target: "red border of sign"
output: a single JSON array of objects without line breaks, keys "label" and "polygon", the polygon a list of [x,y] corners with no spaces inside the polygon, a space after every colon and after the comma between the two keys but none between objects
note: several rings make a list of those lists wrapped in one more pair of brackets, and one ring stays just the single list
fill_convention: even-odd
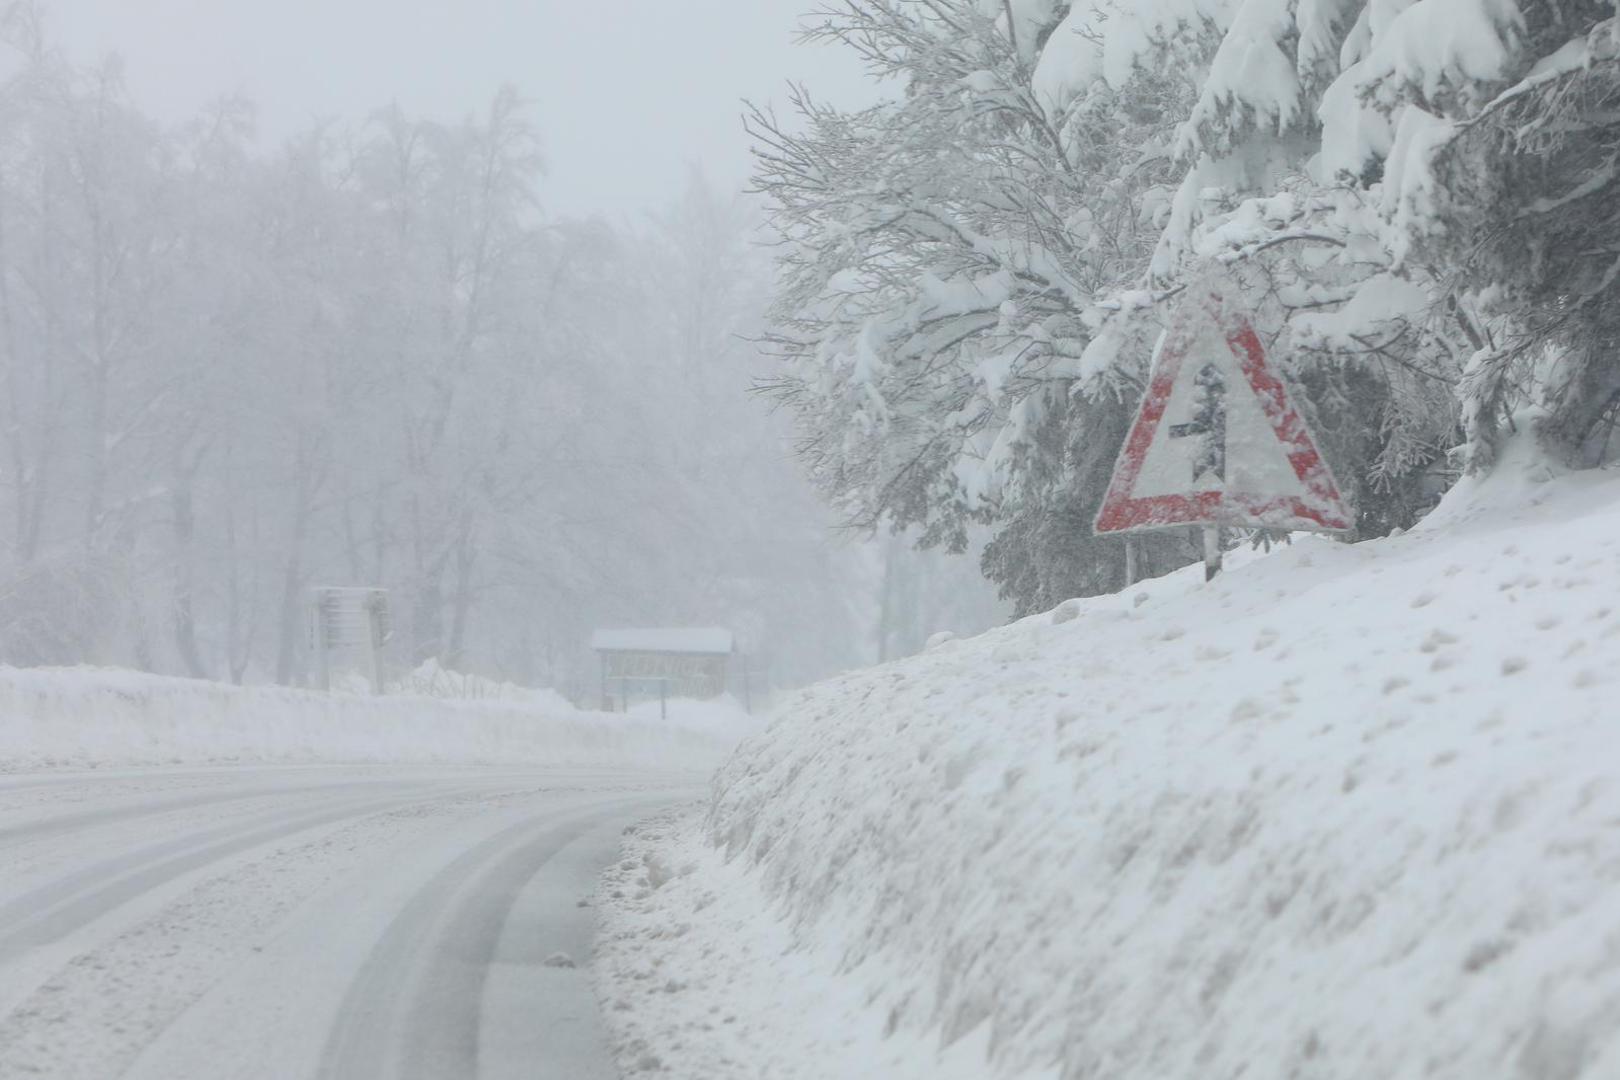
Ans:
[{"label": "red border of sign", "polygon": [[[1230,312],[1220,292],[1211,291],[1197,308],[1182,307],[1162,345],[1151,383],[1123,449],[1094,525],[1097,534],[1204,524],[1311,529],[1334,532],[1349,530],[1354,527],[1339,491],[1304,422],[1290,400],[1284,384],[1268,363],[1264,347],[1246,314]],[[1135,498],[1131,494],[1161,421],[1184,358],[1206,317],[1225,330],[1226,340],[1278,438],[1287,447],[1289,463],[1316,505],[1296,496],[1266,498],[1215,491]]]}]

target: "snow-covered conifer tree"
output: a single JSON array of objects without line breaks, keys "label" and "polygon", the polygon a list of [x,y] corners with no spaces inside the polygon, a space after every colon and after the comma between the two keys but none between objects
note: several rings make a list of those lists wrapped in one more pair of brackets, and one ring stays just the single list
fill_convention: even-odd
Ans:
[{"label": "snow-covered conifer tree", "polygon": [[1547,432],[1591,460],[1612,416],[1620,374],[1612,359],[1614,274],[1603,199],[1610,189],[1614,131],[1604,112],[1614,96],[1613,6],[1606,0],[1569,4],[1504,0],[1422,0],[1408,4],[1249,0],[1235,7],[1179,146],[1189,168],[1152,269],[1164,286],[1211,260],[1252,262],[1275,300],[1279,339],[1307,383],[1371,380],[1362,393],[1349,392],[1357,422],[1381,434],[1359,477],[1363,505],[1455,444],[1459,416],[1468,431],[1468,462],[1486,464],[1494,430],[1512,408],[1537,399],[1554,413]]}]

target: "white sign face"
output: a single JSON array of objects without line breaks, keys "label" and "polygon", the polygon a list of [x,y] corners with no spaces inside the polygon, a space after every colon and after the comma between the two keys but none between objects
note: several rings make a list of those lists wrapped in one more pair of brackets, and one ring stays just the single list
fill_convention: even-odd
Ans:
[{"label": "white sign face", "polygon": [[1324,462],[1246,316],[1229,307],[1218,293],[1207,291],[1180,308],[1159,352],[1147,393],[1118,462],[1095,528],[1100,533],[1203,524],[1337,531],[1351,529],[1351,517]]},{"label": "white sign face", "polygon": [[1150,443],[1134,490],[1138,497],[1182,495],[1199,492],[1241,492],[1253,495],[1305,496],[1308,492],[1289,461],[1287,448],[1278,439],[1219,328],[1207,323],[1190,347],[1172,387],[1163,418]]}]

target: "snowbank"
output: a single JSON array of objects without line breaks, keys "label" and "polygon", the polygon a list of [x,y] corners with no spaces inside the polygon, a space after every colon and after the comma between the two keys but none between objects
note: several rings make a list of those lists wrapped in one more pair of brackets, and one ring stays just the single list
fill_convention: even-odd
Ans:
[{"label": "snowbank", "polygon": [[604,897],[603,993],[632,1069],[655,1058],[676,1077],[1044,1077],[1152,1080],[1187,1077],[1607,1080],[1620,1076],[1620,477],[1613,472],[1560,477],[1520,443],[1488,482],[1466,484],[1412,534],[1355,546],[1306,538],[1203,584],[1196,568],[808,689],[719,773],[705,822],[663,821],[633,843]]},{"label": "snowbank", "polygon": [[436,659],[430,657],[389,687],[389,693],[417,697],[467,701],[497,701],[520,704],[545,711],[571,711],[572,705],[554,690],[524,687],[508,682],[456,671],[445,667]]},{"label": "snowbank", "polygon": [[682,703],[664,724],[654,717],[582,712],[561,701],[456,701],[404,696],[376,697],[226,685],[105,669],[0,669],[0,772],[42,768],[225,762],[416,763],[492,763],[678,769],[713,767],[753,725],[732,703]]}]

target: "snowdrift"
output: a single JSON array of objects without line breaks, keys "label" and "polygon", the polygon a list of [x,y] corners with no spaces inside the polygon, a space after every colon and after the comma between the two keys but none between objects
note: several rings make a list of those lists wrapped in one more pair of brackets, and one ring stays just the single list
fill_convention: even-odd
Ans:
[{"label": "snowdrift", "polygon": [[425,697],[376,697],[230,685],[99,669],[0,669],[0,772],[42,768],[227,762],[520,764],[674,769],[711,768],[753,725],[733,703],[681,703],[668,720],[579,711],[550,694],[534,702],[441,700]]},{"label": "snowdrift", "polygon": [[[666,823],[641,858],[686,869],[661,889],[639,867],[625,874],[645,887],[607,918],[610,933],[644,938],[615,948],[623,971],[698,960],[729,974],[784,964],[826,979],[828,1010],[854,1002],[823,1034],[771,1003],[776,976],[756,974],[750,995],[710,986],[757,1043],[822,1054],[822,1067],[784,1064],[767,1075],[837,1076],[867,1026],[880,1038],[950,1049],[883,1076],[976,1075],[1152,1080],[1187,1077],[1610,1080],[1620,1076],[1620,478],[1614,472],[1557,477],[1523,442],[1511,448],[1493,479],[1463,485],[1414,533],[1358,546],[1304,538],[1203,584],[1198,568],[1056,611],[805,691],[719,773],[706,830],[728,864]],[[698,910],[717,899],[704,876],[729,876],[758,895],[756,914],[712,935]],[[701,1022],[666,1004],[664,1021],[701,1045]]]}]

